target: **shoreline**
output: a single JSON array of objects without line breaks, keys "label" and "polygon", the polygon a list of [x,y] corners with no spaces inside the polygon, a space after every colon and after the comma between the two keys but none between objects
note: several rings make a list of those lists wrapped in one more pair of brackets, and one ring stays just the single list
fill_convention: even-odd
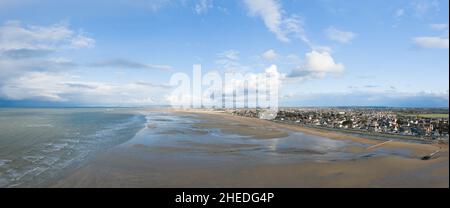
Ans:
[{"label": "shoreline", "polygon": [[[160,110],[150,109],[145,112],[157,112],[173,114],[178,118],[194,117],[199,120],[191,124],[197,132],[189,137],[195,141],[203,135],[198,132],[205,129],[218,129],[231,135],[244,135],[242,142],[225,145],[212,141],[208,144],[197,142],[183,142],[181,148],[172,148],[144,143],[149,139],[145,137],[146,131],[158,131],[158,122],[154,128],[144,129],[140,139],[133,138],[131,143],[120,145],[100,155],[83,167],[61,179],[50,183],[49,187],[154,187],[158,188],[177,187],[194,187],[198,188],[215,187],[231,188],[237,187],[356,187],[449,187],[448,145],[421,144],[395,141],[376,148],[397,150],[404,149],[410,151],[410,156],[394,155],[385,155],[333,160],[297,160],[296,153],[288,153],[293,160],[286,162],[271,162],[254,156],[248,157],[246,151],[251,151],[261,152],[257,146],[245,145],[246,139],[262,141],[276,141],[285,139],[286,131],[302,132],[299,136],[304,134],[327,138],[338,141],[346,141],[364,144],[364,147],[375,145],[381,142],[376,140],[345,135],[337,133],[320,131],[258,119],[237,116],[219,112],[208,111],[164,109]],[[348,146],[344,151],[351,154],[362,155],[370,155],[376,150],[363,148],[359,146]],[[421,157],[438,149],[442,150],[438,156],[428,160],[420,160]],[[180,135],[184,134],[181,129],[171,132]],[[170,139],[173,134],[161,136],[165,140]]]},{"label": "shoreline", "polygon": [[[235,121],[238,120],[243,121],[254,122],[263,125],[271,125],[289,130],[302,132],[308,134],[338,140],[343,140],[356,142],[371,145],[375,145],[384,142],[384,141],[371,138],[368,138],[351,134],[325,129],[320,129],[305,127],[287,123],[276,122],[272,121],[234,115],[225,112],[206,110],[190,109],[185,110],[173,110],[173,112],[178,113],[189,113],[200,114],[215,115],[222,116]],[[420,143],[412,142],[407,140],[403,141],[395,140],[387,144],[383,145],[383,147],[394,148],[407,148],[415,150],[419,157],[421,152],[424,156],[437,150],[448,151],[449,147],[449,144],[427,143]]]}]

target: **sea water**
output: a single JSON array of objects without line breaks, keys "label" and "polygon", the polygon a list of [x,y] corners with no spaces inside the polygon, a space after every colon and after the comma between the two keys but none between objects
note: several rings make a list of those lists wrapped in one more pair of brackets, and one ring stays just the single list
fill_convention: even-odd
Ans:
[{"label": "sea water", "polygon": [[57,177],[62,171],[82,164],[92,156],[99,152],[131,139],[138,131],[144,127],[145,117],[135,109],[115,108],[60,108],[52,109],[44,108],[40,109],[34,108],[0,108],[0,187],[25,187],[38,186],[51,178]]}]

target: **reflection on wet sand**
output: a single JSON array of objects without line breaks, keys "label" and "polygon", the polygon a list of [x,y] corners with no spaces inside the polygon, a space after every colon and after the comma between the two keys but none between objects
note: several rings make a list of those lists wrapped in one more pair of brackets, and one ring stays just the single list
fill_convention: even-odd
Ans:
[{"label": "reflection on wet sand", "polygon": [[[315,134],[308,134],[274,123],[250,119],[242,119],[228,115],[193,112],[159,112],[146,112],[148,123],[155,124],[140,131],[132,140],[117,147],[100,156],[84,167],[69,176],[55,182],[52,186],[61,187],[448,187],[448,147],[439,147],[431,145],[392,143],[373,149],[366,149],[375,142],[362,139],[331,139]],[[443,148],[440,157],[427,161],[420,160],[418,155],[437,149]]]}]

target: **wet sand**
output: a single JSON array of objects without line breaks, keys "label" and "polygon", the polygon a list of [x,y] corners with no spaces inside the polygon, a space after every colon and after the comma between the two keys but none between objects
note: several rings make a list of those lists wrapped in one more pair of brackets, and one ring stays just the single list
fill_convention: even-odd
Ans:
[{"label": "wet sand", "polygon": [[[84,166],[62,178],[49,184],[52,187],[449,187],[449,174],[448,145],[422,144],[394,141],[373,149],[367,149],[368,146],[380,143],[380,141],[356,137],[328,131],[310,129],[251,118],[245,118],[217,112],[216,111],[170,111],[175,115],[188,118],[193,117],[195,122],[189,124],[190,128],[164,128],[157,122],[128,143],[119,146],[100,155]],[[299,137],[310,135],[314,138],[325,137],[336,141],[336,147],[330,146],[330,151],[336,152],[337,159],[326,157],[328,149],[301,148],[287,145],[272,149],[270,144],[295,139],[292,132],[300,132]],[[201,138],[221,139],[224,135],[232,135],[224,142],[206,142]],[[419,158],[440,149],[442,151],[431,159],[424,161]],[[162,135],[158,141],[149,142],[148,134]],[[211,129],[219,129],[220,136],[212,136]]]},{"label": "wet sand", "polygon": [[[193,113],[195,114],[210,115],[205,118],[215,122],[208,125],[211,127],[223,128],[220,126],[225,126],[229,125],[229,122],[225,122],[221,123],[220,120],[224,119],[230,121],[242,123],[242,126],[232,129],[236,132],[243,133],[240,131],[248,131],[244,129],[246,125],[253,125],[258,126],[264,129],[269,128],[290,129],[288,130],[298,131],[309,134],[337,140],[344,140],[373,145],[381,143],[383,141],[360,137],[343,133],[317,129],[307,128],[299,126],[287,124],[277,123],[271,121],[237,116],[221,112],[202,110],[189,110],[185,111],[174,111],[180,113]],[[448,144],[423,144],[408,142],[394,141],[382,146],[384,148],[407,148],[414,152],[414,157],[420,157],[437,150],[442,149],[443,152],[448,151]],[[264,138],[268,138],[264,134],[267,132],[257,130],[251,131],[255,137]],[[272,133],[273,137],[271,138],[286,136],[283,134]]]}]

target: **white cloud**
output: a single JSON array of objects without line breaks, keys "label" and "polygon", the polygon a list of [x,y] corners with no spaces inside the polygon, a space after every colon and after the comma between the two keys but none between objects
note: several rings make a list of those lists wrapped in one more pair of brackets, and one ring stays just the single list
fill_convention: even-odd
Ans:
[{"label": "white cloud", "polygon": [[354,32],[345,31],[338,29],[332,26],[326,30],[327,37],[331,40],[336,41],[342,43],[348,43],[352,41],[356,36],[358,34],[352,33]]},{"label": "white cloud", "polygon": [[46,72],[28,72],[17,78],[8,80],[1,86],[0,91],[1,96],[11,100],[25,100],[29,99],[46,101],[61,102],[71,102],[93,104],[92,101],[95,100],[95,104],[116,105],[142,105],[161,104],[165,101],[156,99],[163,94],[168,94],[171,88],[161,85],[141,82],[120,84],[115,84],[99,82],[94,82],[80,81],[69,74]]},{"label": "white cloud", "polygon": [[306,54],[306,60],[305,69],[316,72],[323,73],[341,73],[345,69],[344,65],[340,63],[336,63],[331,55],[327,52],[312,51]]},{"label": "white cloud", "polygon": [[449,47],[449,40],[448,36],[446,37],[429,36],[425,36],[423,37],[419,37],[413,38],[413,42],[418,45],[425,48],[429,48],[448,49]]},{"label": "white cloud", "polygon": [[[191,103],[202,103],[208,106],[214,103],[220,105],[223,103],[211,100],[211,94],[219,93],[219,94],[224,96],[226,105],[231,106],[234,99],[236,100],[236,106],[244,106],[246,98],[247,96],[249,103],[256,100],[258,90],[262,90],[262,86],[270,86],[270,90],[275,90],[280,88],[285,75],[279,72],[276,65],[271,65],[261,72],[257,73],[227,73],[222,76],[217,72],[209,72],[218,76],[216,77],[223,77],[219,83],[223,84],[218,91],[206,91],[206,87],[202,89],[204,94],[200,95],[194,95],[190,93],[189,85],[184,89],[186,93],[175,91],[164,98],[166,98],[172,105],[183,105],[190,106]],[[261,98],[267,95],[259,91],[258,95]],[[222,99],[221,95],[220,97],[216,97],[216,99]]]},{"label": "white cloud", "polygon": [[434,30],[441,31],[439,32],[444,33],[440,36],[428,36],[414,37],[412,40],[415,44],[421,47],[426,48],[449,49],[449,37],[448,24],[444,24],[442,23],[440,24],[430,24],[429,27]]},{"label": "white cloud", "polygon": [[275,60],[278,56],[278,54],[272,49],[271,49],[267,51],[262,54],[262,57],[267,60],[272,61],[270,60]]},{"label": "white cloud", "polygon": [[194,11],[196,14],[200,14],[205,13],[210,9],[213,7],[213,1],[211,0],[198,0],[198,2],[196,3],[194,7]]},{"label": "white cloud", "polygon": [[[121,83],[114,83],[90,81],[79,81],[84,79],[71,71],[75,67],[80,66],[69,59],[59,55],[66,50],[70,50],[93,47],[96,41],[80,32],[75,32],[64,24],[58,24],[47,26],[24,26],[19,22],[10,21],[0,27],[0,99],[15,100],[37,100],[55,102],[67,102],[103,105],[122,105],[126,106],[135,105],[161,104],[166,101],[160,99],[162,94],[168,93],[169,88],[164,85],[141,82]],[[124,60],[114,60],[98,64],[109,65],[118,65],[122,67],[143,68],[165,70],[171,70],[172,66],[162,65],[152,65]]]},{"label": "white cloud", "polygon": [[341,63],[336,63],[334,59],[329,52],[325,51],[320,51],[314,50],[306,54],[305,59],[305,63],[296,69],[292,71],[292,73],[288,76],[293,77],[297,77],[305,79],[312,78],[321,78],[328,74],[335,74],[335,75],[343,73],[346,67]]},{"label": "white cloud", "polygon": [[397,10],[396,11],[394,15],[397,19],[398,18],[402,17],[405,13],[405,9],[401,8]]},{"label": "white cloud", "polygon": [[94,47],[95,43],[95,40],[86,36],[84,36],[79,34],[78,36],[74,37],[71,41],[71,46],[74,48],[90,48]]},{"label": "white cloud", "polygon": [[[278,93],[278,91],[281,87],[285,74],[280,73],[276,65],[272,65],[264,69],[264,71],[257,73],[251,73],[241,74],[244,76],[231,76],[231,78],[227,79],[227,75],[225,75],[223,93],[226,99],[226,103],[231,102],[234,92],[236,92],[236,104],[239,106],[244,106],[245,102],[245,88],[247,91],[247,97],[249,101],[256,101],[256,97],[259,96],[261,100],[261,97],[266,97],[266,94],[261,94],[261,90],[257,96],[258,91],[263,86],[269,86],[270,90],[277,90],[270,93]],[[207,97],[202,98],[207,100]]]},{"label": "white cloud", "polygon": [[448,24],[430,24],[430,27],[435,30],[448,30]]},{"label": "white cloud", "polygon": [[283,16],[283,11],[279,2],[275,0],[244,0],[249,12],[249,15],[259,17],[263,20],[265,25],[269,30],[270,32],[274,33],[279,40],[285,42],[289,42],[290,40],[289,36],[292,35],[297,38],[299,38],[306,43],[310,44],[308,39],[306,36],[301,23],[298,16],[294,15],[287,17]]},{"label": "white cloud", "polygon": [[16,77],[20,76],[25,73],[33,71],[41,72],[46,71],[51,72],[66,71],[72,69],[78,65],[69,59],[62,57],[35,58],[27,59],[8,59],[10,58],[2,59],[0,55],[0,88],[4,81],[8,79],[13,79]]},{"label": "white cloud", "polygon": [[32,72],[23,76],[7,81],[1,89],[1,93],[7,98],[13,100],[33,99],[37,99],[49,101],[64,101],[64,99],[59,95],[66,90],[61,80],[60,76],[51,75],[43,72]]},{"label": "white cloud", "polygon": [[73,31],[63,24],[57,24],[49,26],[22,26],[20,22],[14,21],[9,21],[0,27],[0,51],[17,50],[57,50],[57,49],[73,47],[78,48],[86,48],[93,47],[95,43],[93,39]]},{"label": "white cloud", "polygon": [[264,80],[268,77],[271,77],[269,85],[273,86],[277,86],[278,89],[281,85],[281,81],[285,76],[285,75],[279,72],[277,66],[275,65],[271,65],[264,70],[264,72],[258,73],[247,73],[246,76],[247,79],[236,79],[228,80],[230,81],[223,84],[225,84],[224,91],[226,94],[231,94],[233,91],[233,87],[236,87],[236,89],[244,89],[245,87],[245,82],[248,82],[248,89],[250,90],[254,90],[258,88],[258,84],[262,84],[260,80]]},{"label": "white cloud", "polygon": [[290,41],[285,35],[281,29],[282,19],[282,15],[280,10],[280,6],[278,2],[273,0],[244,0],[249,10],[250,15],[255,16],[260,16],[263,20],[267,28],[276,35],[279,40],[284,41]]},{"label": "white cloud", "polygon": [[19,21],[8,21],[0,26],[0,88],[5,81],[19,77],[25,73],[33,71],[40,72],[48,71],[50,72],[63,71],[76,66],[71,60],[64,57],[55,56],[60,52],[66,50],[93,47],[96,41],[80,33],[75,32],[63,24],[56,24],[48,26],[23,26]]}]

